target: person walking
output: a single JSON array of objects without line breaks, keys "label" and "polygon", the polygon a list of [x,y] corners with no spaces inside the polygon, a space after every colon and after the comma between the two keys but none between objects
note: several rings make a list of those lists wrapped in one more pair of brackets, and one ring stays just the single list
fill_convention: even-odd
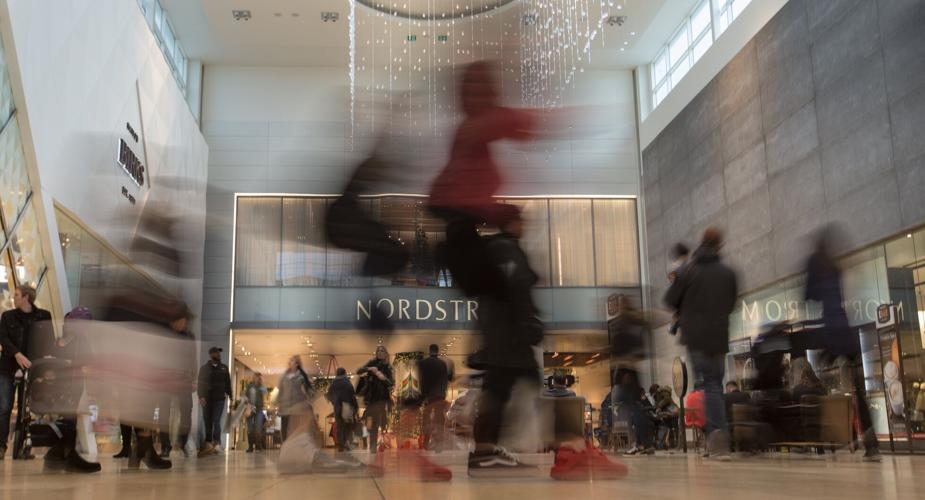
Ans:
[{"label": "person walking", "polygon": [[392,401],[391,392],[394,385],[394,372],[388,351],[384,346],[380,345],[376,349],[376,356],[356,371],[358,375],[366,375],[358,384],[358,389],[357,393],[363,396],[366,407],[364,419],[369,421],[368,428],[370,436],[369,452],[374,453],[378,452],[379,434],[388,427],[388,415],[392,408]]},{"label": "person walking", "polygon": [[354,388],[344,368],[339,366],[336,371],[336,376],[329,387],[326,397],[332,405],[335,421],[335,439],[336,451],[342,454],[349,451],[349,443],[352,438],[352,431],[356,424],[359,406],[356,397]]},{"label": "person walking", "polygon": [[247,418],[248,434],[248,447],[246,451],[249,453],[255,450],[261,450],[265,449],[264,443],[265,405],[265,400],[268,392],[267,387],[263,384],[262,373],[255,373],[254,379],[246,388],[246,395],[248,402],[251,406],[251,415]]},{"label": "person walking", "polygon": [[226,398],[233,398],[229,369],[221,360],[222,348],[213,346],[209,350],[210,360],[200,368],[198,380],[198,392],[200,405],[202,406],[205,424],[205,440],[199,452],[199,457],[203,457],[216,454],[221,445],[221,417],[226,405]]},{"label": "person walking", "polygon": [[852,381],[857,402],[858,419],[863,432],[862,438],[865,449],[864,460],[874,462],[881,461],[878,441],[874,429],[865,386],[859,335],[850,328],[848,318],[843,306],[841,271],[832,251],[833,240],[838,231],[836,227],[831,225],[822,229],[818,234],[814,251],[810,256],[806,265],[807,280],[805,294],[806,300],[822,303],[822,327],[817,334],[820,346],[824,348],[824,357],[831,361],[840,356],[847,358],[852,367]]},{"label": "person walking", "polygon": [[33,328],[36,323],[51,320],[51,315],[49,311],[39,308],[35,305],[36,291],[32,286],[22,285],[14,290],[13,299],[14,308],[0,314],[0,346],[3,350],[0,354],[0,461],[6,454],[14,396],[14,385],[15,375],[18,370],[27,371],[32,365],[29,349]]},{"label": "person walking", "polygon": [[169,324],[170,330],[188,343],[187,358],[184,363],[188,368],[188,384],[185,389],[177,391],[174,396],[163,401],[161,405],[161,422],[160,426],[161,458],[168,458],[172,449],[169,428],[169,412],[171,400],[176,400],[179,417],[178,442],[184,455],[188,457],[187,444],[191,427],[192,407],[192,392],[197,390],[196,371],[196,348],[193,335],[188,330],[190,313],[185,304],[178,304],[174,309],[173,318]]},{"label": "person walking", "polygon": [[301,360],[298,355],[293,355],[288,361],[287,369],[281,376],[278,384],[279,390],[277,398],[277,405],[281,420],[281,435],[283,442],[287,440],[290,431],[291,417],[301,413],[304,407],[310,406],[312,391],[309,379],[302,366]]},{"label": "person walking", "polygon": [[438,452],[442,451],[444,438],[446,413],[449,407],[446,397],[449,382],[453,377],[452,371],[446,362],[439,357],[439,346],[432,343],[429,347],[429,356],[418,361],[418,371],[420,379],[420,386],[423,399],[423,421],[422,432],[424,439],[424,448]]},{"label": "person walking", "polygon": [[730,460],[730,440],[723,396],[723,381],[725,373],[725,356],[728,351],[729,331],[729,317],[733,310],[738,293],[737,275],[731,268],[722,263],[720,254],[723,244],[722,232],[710,226],[704,232],[700,246],[694,253],[691,260],[672,282],[664,297],[664,302],[678,313],[681,343],[687,347],[689,359],[696,379],[702,379],[705,400],[707,451],[709,457],[721,460]]}]

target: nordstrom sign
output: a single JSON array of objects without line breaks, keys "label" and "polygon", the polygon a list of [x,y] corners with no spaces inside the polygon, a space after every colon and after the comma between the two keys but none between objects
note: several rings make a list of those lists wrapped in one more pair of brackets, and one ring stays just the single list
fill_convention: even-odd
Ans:
[{"label": "nordstrom sign", "polygon": [[371,319],[372,311],[379,309],[390,319],[404,320],[470,322],[478,319],[478,301],[463,299],[439,299],[435,300],[419,299],[395,299],[383,298],[376,301],[357,299],[356,304],[356,320]]}]

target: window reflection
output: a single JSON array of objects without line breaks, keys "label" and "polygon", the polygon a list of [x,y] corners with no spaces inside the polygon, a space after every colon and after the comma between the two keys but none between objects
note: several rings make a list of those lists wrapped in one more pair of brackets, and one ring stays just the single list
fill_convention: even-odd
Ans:
[{"label": "window reflection", "polygon": [[45,270],[45,262],[41,244],[41,239],[38,226],[38,222],[33,206],[30,205],[23,214],[22,219],[10,240],[10,244],[17,283],[37,286]]}]

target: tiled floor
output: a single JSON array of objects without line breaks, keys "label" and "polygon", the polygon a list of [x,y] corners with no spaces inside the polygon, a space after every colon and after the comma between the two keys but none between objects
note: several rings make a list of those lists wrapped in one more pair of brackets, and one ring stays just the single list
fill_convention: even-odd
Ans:
[{"label": "tiled floor", "polygon": [[124,470],[125,463],[103,458],[103,473],[85,476],[60,473],[42,473],[42,460],[0,462],[0,499],[127,499],[146,498],[172,500],[225,498],[242,499],[391,499],[414,500],[489,499],[519,500],[534,499],[575,500],[593,498],[644,500],[648,499],[777,500],[802,498],[847,500],[856,499],[904,499],[925,498],[925,457],[886,456],[881,464],[862,463],[858,455],[842,454],[822,460],[783,456],[741,459],[726,463],[708,462],[694,456],[675,455],[625,459],[631,472],[623,481],[558,483],[548,478],[551,456],[530,456],[530,461],[543,463],[535,477],[516,479],[467,479],[464,455],[441,455],[437,460],[453,469],[454,479],[448,483],[423,483],[390,475],[376,479],[361,474],[349,475],[320,474],[280,475],[275,470],[276,453],[255,454],[233,453],[201,460],[176,458],[173,470],[160,472]]}]

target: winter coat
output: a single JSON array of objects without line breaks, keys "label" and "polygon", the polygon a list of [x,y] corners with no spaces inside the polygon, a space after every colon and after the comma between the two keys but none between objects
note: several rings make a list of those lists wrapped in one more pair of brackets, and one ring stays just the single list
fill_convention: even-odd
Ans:
[{"label": "winter coat", "polygon": [[26,313],[17,308],[5,311],[0,316],[0,346],[3,350],[0,354],[0,373],[12,375],[18,370],[19,366],[15,359],[15,354],[20,353],[30,359],[30,348],[32,341],[33,330],[37,323],[48,320],[50,326],[51,314],[47,311],[33,306],[31,313]]},{"label": "winter coat", "polygon": [[737,277],[734,271],[722,263],[716,249],[702,247],[695,252],[693,260],[683,272],[679,274],[666,293],[664,303],[678,312],[681,335],[680,342],[691,350],[710,355],[724,354],[728,352],[729,330],[729,316],[733,311],[738,293]]},{"label": "winter coat", "polygon": [[352,415],[356,416],[359,405],[355,395],[355,390],[349,378],[345,375],[338,375],[332,382],[325,396],[332,405],[334,409],[334,414],[340,418],[343,417],[343,405],[346,404],[353,407]]},{"label": "winter coat", "polygon": [[841,271],[833,264],[828,262],[828,258],[818,253],[814,253],[809,259],[806,266],[807,280],[805,294],[805,299],[822,303],[822,321],[825,325],[815,334],[817,345],[813,347],[822,347],[833,355],[852,355],[860,352],[860,344],[859,335],[850,329],[848,318],[843,306]]},{"label": "winter coat", "polygon": [[430,356],[418,361],[418,369],[421,393],[425,400],[431,401],[445,399],[450,375],[447,364],[443,360],[436,356]]},{"label": "winter coat", "polygon": [[478,317],[482,339],[482,348],[470,358],[469,363],[473,368],[502,367],[525,369],[539,369],[533,347],[542,341],[545,329],[532,296],[532,288],[538,280],[536,273],[530,268],[527,257],[515,237],[502,233],[486,238],[493,265],[502,273],[502,285],[493,291],[487,292],[479,297]]},{"label": "winter coat", "polygon": [[[384,402],[390,405],[392,401],[391,396],[391,390],[395,383],[392,365],[374,357],[356,372],[360,375],[366,375],[358,385],[358,389],[357,393],[363,397],[366,405],[368,406],[374,403]],[[386,379],[382,380],[378,377],[369,371],[369,367],[375,367],[384,375]]]},{"label": "winter coat", "polygon": [[292,370],[284,373],[280,378],[278,386],[277,406],[281,415],[288,415],[297,413],[296,409],[300,404],[310,402],[312,391],[307,375],[301,370]]},{"label": "winter coat", "polygon": [[200,368],[198,380],[198,396],[209,401],[222,401],[225,397],[232,398],[232,392],[229,369],[223,362],[214,363],[210,360]]}]

